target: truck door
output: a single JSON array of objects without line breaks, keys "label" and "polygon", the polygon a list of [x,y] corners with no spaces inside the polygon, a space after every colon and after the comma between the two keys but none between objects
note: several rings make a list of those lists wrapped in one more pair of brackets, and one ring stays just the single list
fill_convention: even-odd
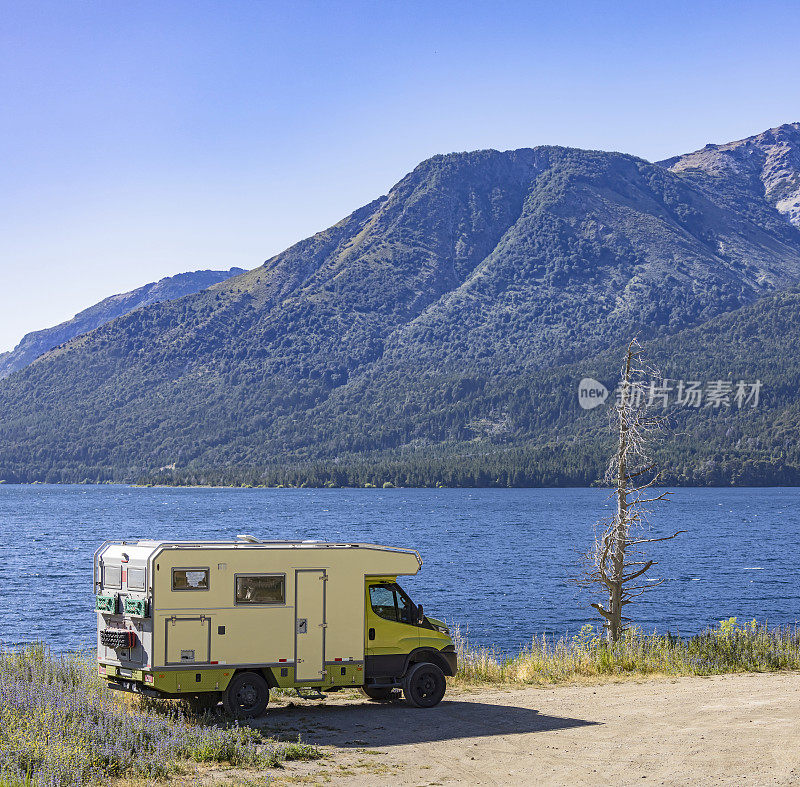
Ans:
[{"label": "truck door", "polygon": [[366,581],[366,669],[368,677],[395,676],[402,674],[407,655],[420,645],[419,629],[413,622],[413,603],[395,583]]},{"label": "truck door", "polygon": [[325,595],[327,575],[325,570],[302,569],[296,570],[295,595],[295,680],[299,682],[320,682],[326,675],[324,662],[325,654]]}]

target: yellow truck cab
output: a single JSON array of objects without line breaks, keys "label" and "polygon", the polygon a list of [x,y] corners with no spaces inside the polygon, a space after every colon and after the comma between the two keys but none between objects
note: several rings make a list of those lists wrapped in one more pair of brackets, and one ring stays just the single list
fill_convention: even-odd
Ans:
[{"label": "yellow truck cab", "polygon": [[96,598],[98,671],[111,688],[167,698],[186,698],[201,707],[222,703],[228,712],[240,718],[263,714],[272,687],[334,691],[346,687],[360,687],[373,700],[388,700],[396,689],[402,689],[408,705],[431,708],[441,700],[446,690],[445,676],[456,675],[456,652],[446,624],[425,615],[396,581],[399,576],[416,574],[423,563],[417,551],[375,545],[310,541],[259,541],[250,535],[230,541],[107,541],[94,555],[94,582]]}]

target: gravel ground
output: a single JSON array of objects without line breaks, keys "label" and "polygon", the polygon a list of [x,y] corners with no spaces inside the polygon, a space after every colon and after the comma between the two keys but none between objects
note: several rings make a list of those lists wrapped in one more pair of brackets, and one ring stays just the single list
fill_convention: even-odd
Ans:
[{"label": "gravel ground", "polygon": [[407,708],[402,702],[386,705],[373,703],[352,693],[330,696],[323,703],[303,700],[271,707],[261,726],[279,736],[302,736],[304,741],[321,745],[328,757],[313,763],[288,763],[284,771],[272,771],[273,784],[298,783],[424,785],[472,784],[625,785],[649,783],[676,785],[723,784],[800,784],[800,672],[680,678],[544,688],[453,690],[437,708],[426,710]]}]

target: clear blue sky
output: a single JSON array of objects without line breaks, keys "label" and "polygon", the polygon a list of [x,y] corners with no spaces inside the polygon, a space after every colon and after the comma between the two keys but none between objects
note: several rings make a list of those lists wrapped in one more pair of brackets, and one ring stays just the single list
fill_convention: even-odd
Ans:
[{"label": "clear blue sky", "polygon": [[54,324],[104,297],[174,273],[201,268],[253,267],[293,242],[327,226],[382,193],[422,159],[436,153],[493,147],[500,149],[549,144],[621,150],[652,159],[742,137],[800,117],[800,75],[797,62],[800,4],[793,2],[456,2],[192,1],[120,2],[0,0],[0,135],[3,157],[0,179],[0,350],[10,348],[25,332]]}]

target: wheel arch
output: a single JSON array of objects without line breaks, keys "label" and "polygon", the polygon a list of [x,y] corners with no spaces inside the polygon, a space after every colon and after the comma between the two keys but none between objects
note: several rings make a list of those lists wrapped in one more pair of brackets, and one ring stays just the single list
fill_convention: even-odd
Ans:
[{"label": "wheel arch", "polygon": [[243,666],[233,670],[226,684],[221,690],[223,690],[239,675],[245,673],[255,673],[265,680],[269,689],[279,688],[279,686],[272,669],[269,665],[260,667],[256,666]]},{"label": "wheel arch", "polygon": [[404,672],[404,676],[414,664],[424,662],[432,663],[439,667],[446,676],[453,676],[453,672],[447,661],[440,652],[433,648],[427,647],[422,647],[414,650],[407,656]]},{"label": "wheel arch", "polygon": [[263,667],[254,671],[257,671],[265,680],[270,690],[279,688],[278,682],[271,667]]}]

